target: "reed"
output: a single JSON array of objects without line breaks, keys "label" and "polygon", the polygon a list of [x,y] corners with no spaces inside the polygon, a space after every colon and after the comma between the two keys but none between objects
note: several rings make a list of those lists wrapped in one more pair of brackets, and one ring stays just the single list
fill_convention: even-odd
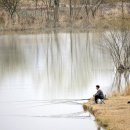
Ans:
[{"label": "reed", "polygon": [[130,94],[130,85],[128,85],[125,90],[123,94],[125,96],[129,96]]},{"label": "reed", "polygon": [[117,96],[112,96],[107,99],[109,100],[105,100],[105,104],[92,105],[92,102],[94,101],[89,101],[88,103],[84,104],[84,108],[85,108],[91,112],[95,116],[96,120],[101,126],[105,127],[106,130],[130,130],[130,124],[129,126],[130,119],[130,115],[129,117],[130,113],[130,105],[126,103],[130,100],[130,96],[125,96],[115,95]]}]

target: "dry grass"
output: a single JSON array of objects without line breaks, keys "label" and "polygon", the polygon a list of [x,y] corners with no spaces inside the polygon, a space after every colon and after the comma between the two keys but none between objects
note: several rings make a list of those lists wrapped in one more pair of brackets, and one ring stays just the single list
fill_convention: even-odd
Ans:
[{"label": "dry grass", "polygon": [[125,90],[120,93],[118,92],[113,92],[111,96],[113,97],[122,96],[130,96],[130,85],[128,85],[125,89]]},{"label": "dry grass", "polygon": [[[88,20],[85,16],[83,19],[79,19],[81,18],[80,15],[81,15],[80,13],[78,17],[77,15],[77,19],[73,21],[73,26],[77,28],[90,29],[90,28],[95,29],[103,30],[114,29],[112,28],[120,29],[123,25],[126,28],[130,29],[130,17],[129,8],[125,8],[124,12],[125,14],[125,19],[122,19],[121,8],[117,7],[115,2],[121,1],[119,0],[106,0],[106,2],[112,2],[114,6],[111,6],[107,4],[103,4],[105,5],[97,10],[97,12],[95,18],[91,17],[91,12]],[[39,12],[38,14],[40,14],[37,16],[35,16],[35,5],[33,1],[29,0],[30,1],[24,0],[20,1],[25,4],[19,5],[23,8],[26,7],[26,10],[23,10],[23,12],[28,14],[27,16],[22,15],[19,10],[19,14],[16,18],[15,16],[14,19],[12,23],[8,21],[10,21],[6,12],[4,14],[0,13],[0,31],[19,31],[37,29],[42,29],[42,30],[46,28],[53,28],[55,27],[54,22],[53,20],[49,20],[43,15],[42,17]],[[70,21],[70,18],[67,12],[60,12],[59,15],[59,21],[57,25],[56,26],[61,28],[68,27],[68,26],[71,27]],[[33,16],[26,12],[28,12],[31,6],[34,10],[32,12]],[[53,19],[53,16],[50,15],[51,19]],[[2,12],[2,10],[0,10],[1,12]],[[43,12],[45,13],[44,10]],[[109,7],[109,11],[108,9]]]},{"label": "dry grass", "polygon": [[123,95],[126,96],[130,95],[130,84],[125,90]]},{"label": "dry grass", "polygon": [[91,101],[86,104],[84,104],[84,108],[92,112],[95,116],[98,123],[105,127],[106,127],[107,130],[130,130],[130,104],[128,104],[126,103],[130,100],[130,96],[112,96],[114,97],[110,97],[109,100],[107,100],[106,99],[105,104],[92,105],[92,101]]}]

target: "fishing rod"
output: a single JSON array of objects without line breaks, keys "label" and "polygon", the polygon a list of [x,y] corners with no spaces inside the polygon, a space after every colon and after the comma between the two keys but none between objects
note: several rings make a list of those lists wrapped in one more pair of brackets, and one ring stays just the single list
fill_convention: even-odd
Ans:
[{"label": "fishing rod", "polygon": [[89,98],[87,99],[57,99],[43,100],[28,100],[14,101],[4,101],[0,102],[1,103],[15,103],[28,102],[47,102],[45,103],[49,102],[53,102],[66,101],[86,101],[91,99]]},{"label": "fishing rod", "polygon": [[48,102],[41,101],[39,102],[34,102],[36,103],[40,103],[40,104],[29,106],[30,108],[43,106],[54,105],[58,104],[62,104],[66,103],[78,105],[83,105],[83,103],[76,102],[79,101],[86,100],[84,101],[89,100],[91,99],[56,99],[54,100],[48,100]]},{"label": "fishing rod", "polygon": [[[49,102],[62,101],[86,101],[91,99],[53,99],[51,100],[46,100]],[[44,99],[43,101],[45,101]]]},{"label": "fishing rod", "polygon": [[[70,103],[69,104],[79,105],[83,105],[83,103],[78,102],[81,101],[86,101],[91,99],[54,99],[52,100],[28,100],[22,101],[12,102],[15,103],[22,103],[20,102],[25,103],[31,104],[29,103],[33,104],[33,105],[26,107],[29,108],[39,107],[51,105],[61,104],[68,103],[66,104]],[[35,103],[37,104],[34,104]]]},{"label": "fishing rod", "polygon": [[[67,103],[77,105],[82,105],[84,104],[80,103],[73,101],[66,101],[68,100],[64,101],[54,102],[50,102],[43,104],[36,105],[30,106],[30,108],[34,107],[45,106],[51,105],[62,104]],[[45,102],[41,102],[39,103],[43,103]]]}]

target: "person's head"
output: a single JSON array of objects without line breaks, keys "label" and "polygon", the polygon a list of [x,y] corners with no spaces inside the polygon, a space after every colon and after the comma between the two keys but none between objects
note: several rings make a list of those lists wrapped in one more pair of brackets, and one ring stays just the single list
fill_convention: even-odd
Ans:
[{"label": "person's head", "polygon": [[99,85],[96,85],[96,86],[97,91],[100,87]]}]

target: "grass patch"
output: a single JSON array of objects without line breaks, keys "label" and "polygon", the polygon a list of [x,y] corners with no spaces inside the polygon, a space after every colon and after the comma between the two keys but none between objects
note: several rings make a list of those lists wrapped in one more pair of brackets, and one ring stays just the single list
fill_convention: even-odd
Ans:
[{"label": "grass patch", "polygon": [[3,18],[1,16],[0,18],[0,24],[4,24],[5,22]]},{"label": "grass patch", "polygon": [[[102,126],[108,130],[130,130],[130,124],[129,126],[130,118],[130,105],[126,103],[130,100],[130,96],[126,96],[116,95],[118,96],[113,96],[108,98],[108,100],[105,100],[105,104],[102,104],[92,105],[93,101],[92,100],[85,104],[84,103],[84,107],[86,105],[85,109],[86,107],[88,110],[92,110],[92,113],[93,111],[95,117],[98,124]],[[129,92],[130,88],[129,90],[126,91]]]},{"label": "grass patch", "polygon": [[130,86],[129,84],[127,88],[126,86],[126,88],[123,95],[126,96],[130,95]]}]

